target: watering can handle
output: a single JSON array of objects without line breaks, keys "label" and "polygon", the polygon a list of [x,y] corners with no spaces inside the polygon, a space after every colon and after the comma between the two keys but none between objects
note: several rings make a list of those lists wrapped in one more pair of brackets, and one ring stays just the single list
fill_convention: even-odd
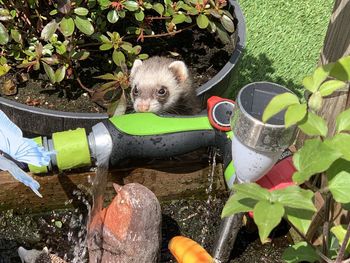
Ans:
[{"label": "watering can handle", "polygon": [[160,116],[150,113],[136,113],[115,117],[104,123],[112,139],[112,151],[110,159],[111,165],[116,164],[123,159],[132,158],[159,158],[170,157],[190,152],[202,147],[217,146],[218,131],[214,129],[209,122],[207,115],[187,116],[180,117],[178,116]]}]

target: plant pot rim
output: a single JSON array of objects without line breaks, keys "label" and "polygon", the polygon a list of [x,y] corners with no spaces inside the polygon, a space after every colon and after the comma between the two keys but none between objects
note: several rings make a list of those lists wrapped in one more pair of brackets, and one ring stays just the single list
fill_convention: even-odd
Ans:
[{"label": "plant pot rim", "polygon": [[[0,98],[0,107],[21,129],[33,134],[49,135],[53,132],[62,130],[71,129],[70,124],[79,123],[79,125],[85,128],[90,128],[95,124],[109,118],[109,116],[105,113],[88,113],[66,112],[54,110],[39,108],[23,104],[1,97]],[[234,14],[237,20],[239,21],[237,27],[237,40],[235,48],[227,63],[224,66],[214,77],[196,89],[197,96],[201,96],[203,95],[227,76],[236,65],[245,46],[246,42],[246,25],[244,16],[237,0],[229,0],[230,5],[234,8]],[[52,118],[56,119],[58,123],[52,127],[47,127],[45,131],[41,131],[32,127],[28,127],[31,120],[21,121],[17,115],[23,113],[27,114],[28,119],[32,114],[32,118],[38,117],[42,118],[42,121]]]}]

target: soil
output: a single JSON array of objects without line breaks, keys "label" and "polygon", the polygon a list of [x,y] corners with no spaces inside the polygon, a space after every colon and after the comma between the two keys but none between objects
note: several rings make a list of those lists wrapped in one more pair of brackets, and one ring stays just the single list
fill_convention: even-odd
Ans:
[{"label": "soil", "polygon": [[[193,79],[193,84],[196,89],[218,73],[227,62],[234,49],[234,44],[223,45],[216,37],[206,30],[193,29],[182,32],[172,37],[158,39],[154,38],[146,39],[142,44],[143,48],[142,52],[151,55],[166,56],[185,61],[189,68]],[[25,104],[42,108],[74,112],[103,112],[106,110],[90,100],[89,94],[82,89],[75,80],[67,80],[59,85],[54,85],[50,84],[47,77],[44,72],[31,75],[29,81],[23,82],[17,81],[16,85],[17,91],[16,95],[7,96],[0,90],[0,96]],[[90,89],[94,89],[97,85],[99,80],[94,77],[113,71],[111,64],[105,62],[111,60],[111,55],[102,54],[97,50],[93,50],[89,58],[80,65],[82,69],[79,76],[83,84]],[[235,40],[235,33],[231,38]]]},{"label": "soil", "polygon": [[[35,248],[41,250],[45,245],[54,253],[70,262],[87,262],[87,252],[83,244],[85,229],[86,207],[82,206],[82,208],[74,210],[53,211],[48,214],[38,215],[17,215],[10,211],[0,213],[0,263],[20,263],[17,253],[18,246],[23,246],[30,249]],[[162,226],[162,232],[163,238],[161,254],[161,263],[176,263],[174,259],[167,248],[167,244],[172,237],[180,234],[191,238],[202,244],[210,252],[215,239],[220,223],[220,214],[225,201],[219,198],[213,198],[210,202],[203,200],[176,200],[162,204],[163,221]],[[260,243],[256,229],[242,227],[239,233],[233,250],[232,250],[230,263],[278,262],[282,262],[281,256],[283,251],[290,243],[287,234],[288,228],[283,223],[272,232],[272,242],[264,245]]]}]

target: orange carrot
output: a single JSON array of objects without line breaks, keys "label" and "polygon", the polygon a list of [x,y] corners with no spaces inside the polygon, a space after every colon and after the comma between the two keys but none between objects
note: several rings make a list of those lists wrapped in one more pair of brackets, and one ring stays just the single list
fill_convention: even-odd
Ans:
[{"label": "orange carrot", "polygon": [[204,248],[194,241],[186,237],[182,236],[176,236],[170,240],[168,247],[173,256],[175,257],[178,263],[213,263],[214,261],[213,259]]}]

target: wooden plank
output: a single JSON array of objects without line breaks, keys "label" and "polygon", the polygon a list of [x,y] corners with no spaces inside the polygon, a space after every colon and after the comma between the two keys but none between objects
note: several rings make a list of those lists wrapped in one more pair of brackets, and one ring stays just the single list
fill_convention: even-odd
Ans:
[{"label": "wooden plank", "polygon": [[[76,190],[81,189],[84,191],[90,191],[90,183],[96,175],[95,172],[78,172],[54,174],[44,176],[32,175],[41,185],[40,191],[44,198],[37,197],[30,189],[19,182],[6,172],[0,172],[0,210],[13,209],[20,211],[24,209],[29,209],[34,212],[46,211],[54,209],[73,207],[82,204],[73,193]],[[190,198],[194,197],[199,198],[207,198],[206,190],[209,185],[208,175],[210,171],[209,167],[202,167],[198,168],[199,164],[192,163],[192,165],[187,164],[183,165],[173,161],[171,166],[167,163],[168,167],[152,167],[142,168],[142,167],[123,169],[116,169],[109,172],[108,179],[108,183],[106,191],[106,202],[108,202],[113,198],[115,194],[112,183],[125,184],[133,182],[141,183],[151,190],[161,201],[175,199]],[[222,194],[226,193],[225,183],[223,178],[222,165],[217,165],[215,171],[213,181],[213,194]],[[197,170],[192,170],[194,166]]]}]

